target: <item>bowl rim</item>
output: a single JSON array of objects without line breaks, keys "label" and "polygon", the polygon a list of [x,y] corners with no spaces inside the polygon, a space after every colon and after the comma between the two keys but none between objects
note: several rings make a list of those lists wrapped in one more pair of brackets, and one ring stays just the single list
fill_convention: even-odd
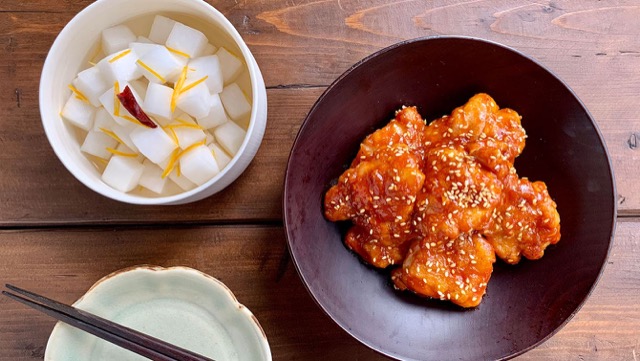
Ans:
[{"label": "bowl rim", "polygon": [[[268,339],[264,330],[255,316],[248,308],[238,301],[235,295],[226,284],[214,277],[199,270],[190,267],[182,266],[177,266],[165,267],[147,264],[141,264],[120,269],[105,275],[89,287],[85,293],[72,304],[75,307],[81,304],[87,296],[89,296],[97,287],[115,277],[132,272],[149,272],[152,278],[153,274],[162,273],[172,273],[176,272],[188,274],[193,277],[198,277],[206,280],[211,287],[220,289],[224,293],[226,300],[236,306],[237,310],[241,316],[249,319],[258,336],[257,339],[263,352],[267,357],[266,361],[270,361],[272,357]],[[47,358],[47,354],[50,350],[51,336],[65,323],[59,320],[54,326],[51,332],[45,348],[45,361]]]},{"label": "bowl rim", "polygon": [[[266,107],[266,88],[258,65],[246,43],[234,25],[217,9],[205,1],[191,0],[182,0],[204,13],[211,15],[213,19],[240,49],[244,62],[249,73],[252,93],[252,108],[248,127],[240,148],[230,161],[219,173],[203,184],[192,189],[168,196],[150,197],[135,195],[119,191],[105,184],[110,189],[108,193],[104,191],[93,182],[84,177],[84,172],[70,159],[65,156],[53,136],[56,131],[53,123],[57,121],[65,122],[60,116],[50,119],[48,110],[44,106],[48,92],[44,91],[43,86],[46,82],[47,74],[51,74],[55,69],[51,55],[54,49],[61,47],[63,39],[73,35],[72,28],[84,17],[109,3],[113,0],[97,0],[79,11],[64,27],[57,35],[48,52],[42,68],[38,89],[39,93],[39,109],[41,121],[49,144],[60,161],[68,171],[80,182],[93,191],[103,196],[114,200],[131,204],[146,205],[169,205],[195,201],[202,198],[194,198],[225,178],[226,175],[231,173],[232,179],[219,190],[221,190],[234,181],[246,168],[257,152],[257,146],[255,150],[248,149],[253,137],[258,141],[258,147],[262,140],[266,126],[266,109],[264,121],[260,121],[258,112],[263,110],[259,101],[260,93],[265,92],[264,102]],[[240,168],[237,175],[233,176],[232,170],[237,164]],[[247,158],[249,162],[245,164],[240,162],[240,158]],[[165,11],[180,13],[180,9]],[[212,22],[211,18],[204,18],[208,22]],[[177,6],[185,6],[184,3]],[[128,18],[122,22],[132,19]]]},{"label": "bowl rim", "polygon": [[617,189],[614,171],[610,155],[600,128],[587,108],[571,87],[552,71],[530,56],[509,46],[490,40],[478,37],[458,35],[437,35],[413,38],[401,41],[379,50],[358,61],[342,73],[337,79],[332,82],[316,101],[301,124],[290,151],[284,175],[283,195],[282,199],[283,221],[288,249],[298,274],[304,286],[314,301],[326,315],[344,331],[363,345],[384,356],[397,359],[397,356],[375,347],[355,334],[344,324],[338,321],[318,300],[314,292],[309,286],[310,282],[301,270],[292,247],[292,235],[289,225],[288,208],[287,201],[289,194],[290,168],[294,151],[298,147],[302,133],[309,125],[309,120],[316,111],[323,100],[339,83],[357,69],[375,58],[400,47],[419,42],[446,39],[470,41],[483,43],[501,48],[516,54],[532,63],[548,73],[557,81],[568,90],[583,110],[595,130],[604,153],[609,170],[608,174],[613,188],[612,210],[613,214],[608,247],[597,277],[584,298],[565,320],[561,323],[551,332],[536,342],[529,346],[496,360],[508,360],[523,354],[535,348],[549,339],[562,329],[580,310],[593,293],[603,274],[613,245],[617,222],[618,204],[616,199]]}]

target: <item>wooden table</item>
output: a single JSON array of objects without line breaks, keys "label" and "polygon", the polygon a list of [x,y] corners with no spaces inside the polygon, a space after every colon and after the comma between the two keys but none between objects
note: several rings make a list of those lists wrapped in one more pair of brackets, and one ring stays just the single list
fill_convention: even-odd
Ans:
[{"label": "wooden table", "polygon": [[[212,2],[235,25],[252,50],[264,74],[269,97],[269,117],[264,141],[253,163],[234,184],[221,193],[194,204],[169,207],[142,207],[117,203],[96,194],[76,181],[55,157],[43,133],[38,108],[38,80],[49,47],[63,26],[91,0],[3,0],[0,4],[0,239],[0,279],[71,303],[103,275],[135,264],[182,265],[197,268],[224,281],[258,317],[268,336],[275,360],[384,360],[347,335],[318,308],[304,288],[288,255],[281,218],[281,199],[284,171],[290,147],[304,116],[324,89],[349,66],[372,52],[399,41],[415,37],[454,34],[481,37],[509,45],[532,56],[565,80],[590,109],[605,137],[616,173],[619,211],[616,236],[607,266],[595,291],[576,317],[555,336],[517,360],[640,360],[640,156],[640,118],[638,112],[640,92],[640,2],[632,0],[586,1],[579,0],[371,1],[334,0],[318,1],[295,0],[245,1],[221,0]],[[41,360],[54,321],[5,298],[0,298],[0,360]]]}]

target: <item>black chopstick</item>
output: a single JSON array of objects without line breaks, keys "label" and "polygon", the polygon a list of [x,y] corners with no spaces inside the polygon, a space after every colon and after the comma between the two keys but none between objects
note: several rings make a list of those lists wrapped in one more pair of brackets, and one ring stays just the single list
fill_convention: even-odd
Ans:
[{"label": "black chopstick", "polygon": [[90,313],[56,301],[6,283],[7,288],[19,294],[11,293],[3,290],[2,294],[79,329],[119,346],[155,361],[214,361],[211,359],[137,331],[105,319]]}]

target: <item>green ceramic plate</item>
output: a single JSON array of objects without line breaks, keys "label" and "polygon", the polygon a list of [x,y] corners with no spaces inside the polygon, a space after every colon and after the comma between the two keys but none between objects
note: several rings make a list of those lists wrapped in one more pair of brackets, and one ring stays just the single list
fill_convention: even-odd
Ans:
[{"label": "green ceramic plate", "polygon": [[[118,271],[97,282],[74,306],[108,319],[217,360],[258,361],[271,360],[270,349],[264,332],[251,312],[238,302],[230,290],[217,279],[190,268],[178,267],[168,268],[141,266]],[[45,361],[98,360],[145,360],[147,359],[60,322],[54,328],[48,342],[45,357]]]}]

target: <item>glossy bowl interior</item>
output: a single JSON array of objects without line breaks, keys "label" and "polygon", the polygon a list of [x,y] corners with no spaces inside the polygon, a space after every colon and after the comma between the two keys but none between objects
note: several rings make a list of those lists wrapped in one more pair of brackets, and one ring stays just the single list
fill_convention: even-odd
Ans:
[{"label": "glossy bowl interior", "polygon": [[[141,266],[118,271],[105,277],[92,286],[83,297],[76,302],[74,306],[217,360],[258,361],[271,361],[270,346],[261,327],[251,312],[236,300],[232,292],[219,280],[190,268],[182,267],[163,268],[159,267]],[[147,360],[140,356],[60,322],[54,328],[47,344],[44,360],[49,361],[82,360]]]},{"label": "glossy bowl interior", "polygon": [[[343,329],[369,347],[391,357],[406,360],[475,360],[506,359],[530,349],[552,335],[575,314],[593,289],[604,266],[614,231],[616,211],[614,180],[605,144],[594,121],[578,98],[562,81],[530,58],[499,44],[470,38],[440,37],[407,41],[385,49],[356,64],[331,85],[315,104],[301,128],[291,153],[286,174],[284,196],[284,216],[289,248],[302,280],[317,303]],[[518,173],[531,179],[545,181],[561,215],[562,238],[558,245],[549,247],[544,257],[537,261],[524,260],[514,267],[497,261],[484,301],[477,309],[464,310],[449,304],[394,291],[388,273],[368,267],[343,245],[344,227],[324,219],[322,204],[324,193],[351,162],[365,136],[388,122],[402,105],[416,105],[425,119],[432,120],[450,112],[478,92],[489,93],[500,106],[514,109],[523,116],[522,123],[528,134],[527,144],[523,153],[516,161]]]},{"label": "glossy bowl interior", "polygon": [[[261,143],[266,125],[267,113],[266,90],[261,72],[253,56],[235,28],[222,14],[206,2],[199,0],[98,0],[77,14],[65,27],[55,40],[46,59],[41,77],[39,90],[40,112],[46,134],[55,153],[68,170],[81,182],[93,190],[107,197],[123,202],[137,204],[179,204],[191,202],[207,197],[222,190],[237,178],[247,167],[255,155]],[[100,41],[101,31],[109,27],[125,23],[138,32],[150,29],[153,17],[158,14],[165,15],[202,31],[209,39],[222,44],[243,58],[248,70],[248,76],[240,80],[246,83],[252,105],[252,109],[246,136],[239,151],[222,171],[206,183],[189,191],[170,196],[150,197],[120,192],[110,187],[101,180],[101,175],[80,150],[80,143],[73,128],[60,118],[59,114],[69,94],[67,87],[95,52]]]}]

